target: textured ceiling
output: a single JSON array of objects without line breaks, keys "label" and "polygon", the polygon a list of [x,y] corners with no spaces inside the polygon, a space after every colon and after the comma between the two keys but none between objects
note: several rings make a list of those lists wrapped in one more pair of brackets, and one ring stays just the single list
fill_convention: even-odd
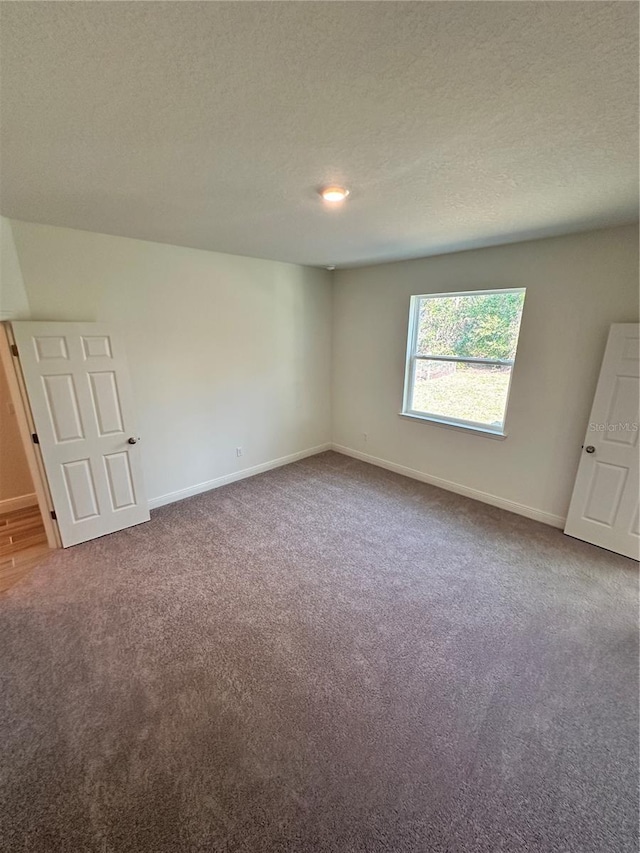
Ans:
[{"label": "textured ceiling", "polygon": [[[2,135],[0,211],[8,217],[208,249],[316,265],[341,265],[411,257],[630,221],[638,217],[638,5],[624,2],[229,2],[1,2]],[[315,193],[318,184],[345,183],[353,193],[342,209],[326,209]]]}]

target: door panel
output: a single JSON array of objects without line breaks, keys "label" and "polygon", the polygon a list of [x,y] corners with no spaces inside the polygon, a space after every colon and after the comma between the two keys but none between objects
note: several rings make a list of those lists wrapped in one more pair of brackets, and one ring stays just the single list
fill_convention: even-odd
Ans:
[{"label": "door panel", "polygon": [[135,505],[135,494],[129,461],[129,454],[125,451],[115,453],[105,456],[105,461],[112,507],[115,511]]},{"label": "door panel", "polygon": [[[630,376],[616,376],[611,401],[605,422],[611,425],[630,423],[637,419],[637,414],[639,407],[639,388],[637,379]],[[637,442],[638,432],[630,429],[615,429],[605,433],[603,437],[603,443],[613,443],[633,445]]]},{"label": "door panel", "polygon": [[73,520],[77,522],[96,517],[99,515],[97,498],[94,480],[89,459],[80,459],[75,461],[63,463],[62,467],[67,488],[67,492],[70,502]]},{"label": "door panel", "polygon": [[640,559],[639,508],[640,487],[639,426],[640,349],[638,324],[614,324],[611,328],[600,375],[568,515],[565,533],[635,559]]},{"label": "door panel", "polygon": [[34,339],[37,360],[40,362],[53,359],[68,359],[68,352],[66,346],[65,339],[57,336],[41,336]]},{"label": "door panel", "polygon": [[118,392],[115,371],[107,372],[92,372],[88,374],[90,383],[95,414],[98,426],[98,434],[102,436],[124,432],[122,412]]},{"label": "door panel", "polygon": [[100,335],[102,336],[95,335],[93,336],[82,336],[83,351],[85,358],[98,357],[112,358],[112,354],[110,340],[110,336]]},{"label": "door panel", "polygon": [[[140,453],[135,426],[133,402],[128,370],[120,337],[112,330],[98,324],[15,322],[12,326],[60,530],[63,546],[68,546],[148,520],[149,516],[142,478]],[[135,445],[128,442],[129,436],[136,439]]]},{"label": "door panel", "polygon": [[79,440],[85,438],[78,404],[74,381],[74,377],[70,373],[60,375],[44,375],[42,379],[46,401],[56,443]]},{"label": "door panel", "polygon": [[584,514],[585,518],[608,526],[612,525],[617,515],[628,472],[625,468],[596,461],[593,470],[589,491],[589,495]]}]

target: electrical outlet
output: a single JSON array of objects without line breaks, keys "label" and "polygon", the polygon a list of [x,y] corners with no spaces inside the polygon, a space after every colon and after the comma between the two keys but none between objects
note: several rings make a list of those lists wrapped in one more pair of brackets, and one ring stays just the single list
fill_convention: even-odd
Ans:
[{"label": "electrical outlet", "polygon": [[236,450],[236,456],[238,457],[242,457],[243,453],[242,447],[237,447]]}]

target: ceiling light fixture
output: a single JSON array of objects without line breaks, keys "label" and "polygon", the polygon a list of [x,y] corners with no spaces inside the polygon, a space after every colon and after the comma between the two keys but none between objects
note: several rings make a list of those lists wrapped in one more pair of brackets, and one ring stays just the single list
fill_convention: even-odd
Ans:
[{"label": "ceiling light fixture", "polygon": [[349,190],[345,188],[337,186],[329,186],[321,189],[319,192],[324,200],[331,203],[339,203],[344,201],[349,194]]}]

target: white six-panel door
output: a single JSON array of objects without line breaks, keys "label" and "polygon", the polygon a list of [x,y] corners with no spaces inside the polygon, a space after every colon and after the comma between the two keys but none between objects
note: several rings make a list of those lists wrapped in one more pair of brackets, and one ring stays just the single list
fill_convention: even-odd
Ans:
[{"label": "white six-panel door", "polygon": [[568,515],[565,533],[635,559],[640,559],[640,529],[639,508],[640,486],[639,395],[640,375],[639,324],[612,324],[609,335]]},{"label": "white six-panel door", "polygon": [[144,490],[132,395],[127,364],[120,336],[104,325],[85,323],[13,322],[12,327],[63,545],[69,546],[146,521],[150,518]]}]

